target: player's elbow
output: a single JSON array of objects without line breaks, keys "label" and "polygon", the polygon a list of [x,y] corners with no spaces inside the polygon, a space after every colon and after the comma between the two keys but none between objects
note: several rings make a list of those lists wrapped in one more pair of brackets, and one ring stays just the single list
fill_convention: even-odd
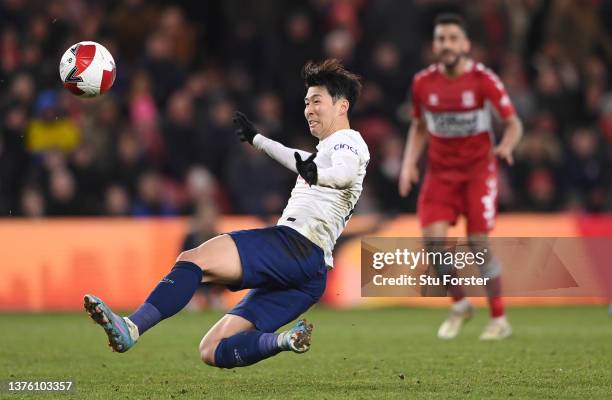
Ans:
[{"label": "player's elbow", "polygon": [[506,127],[511,129],[515,131],[517,136],[521,137],[523,133],[523,127],[522,123],[520,119],[517,115],[514,115],[505,120],[505,124],[506,122]]},{"label": "player's elbow", "polygon": [[347,175],[343,175],[338,178],[337,185],[336,187],[339,189],[345,189],[349,188],[353,185],[354,181],[353,176]]},{"label": "player's elbow", "polygon": [[320,186],[325,186],[341,190],[350,188],[354,182],[354,178],[351,176],[341,175],[337,175],[333,177],[333,178],[326,182],[319,181]]}]

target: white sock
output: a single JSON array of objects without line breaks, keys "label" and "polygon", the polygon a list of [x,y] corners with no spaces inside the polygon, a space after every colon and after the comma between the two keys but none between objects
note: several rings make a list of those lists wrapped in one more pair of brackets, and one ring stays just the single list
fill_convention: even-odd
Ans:
[{"label": "white sock", "polygon": [[459,313],[463,313],[467,311],[470,307],[471,304],[467,298],[464,298],[460,300],[452,303],[451,310],[454,312]]},{"label": "white sock", "polygon": [[289,333],[286,331],[278,334],[277,341],[277,346],[282,350],[291,350],[285,346],[284,342],[285,336]]},{"label": "white sock", "polygon": [[127,317],[123,317],[127,324],[130,336],[134,342],[138,340],[139,336],[139,334],[138,327]]},{"label": "white sock", "polygon": [[503,315],[501,316],[492,318],[491,320],[496,323],[500,323],[507,324],[507,320],[505,315]]}]

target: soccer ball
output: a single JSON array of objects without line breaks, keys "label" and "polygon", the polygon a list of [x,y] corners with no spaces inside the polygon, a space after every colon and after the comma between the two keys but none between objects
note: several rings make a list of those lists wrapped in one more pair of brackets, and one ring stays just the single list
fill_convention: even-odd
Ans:
[{"label": "soccer ball", "polygon": [[116,69],[114,59],[108,50],[103,46],[98,43],[90,41],[83,41],[70,46],[62,56],[59,67],[60,77],[64,86],[74,94],[81,97],[95,97],[104,93],[110,89],[115,79],[116,73]]}]

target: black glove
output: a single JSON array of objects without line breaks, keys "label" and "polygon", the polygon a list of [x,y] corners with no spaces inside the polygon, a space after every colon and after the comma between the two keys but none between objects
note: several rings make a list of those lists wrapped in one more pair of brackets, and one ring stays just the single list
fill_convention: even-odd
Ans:
[{"label": "black glove", "polygon": [[235,132],[238,136],[240,140],[244,142],[247,141],[251,144],[253,144],[253,140],[255,136],[258,132],[254,125],[246,116],[246,115],[239,111],[235,111],[233,119],[233,122],[235,126]]},{"label": "black glove", "polygon": [[317,166],[314,161],[314,159],[318,153],[314,153],[304,161],[301,158],[299,153],[295,151],[294,155],[296,160],[296,168],[300,176],[310,185],[316,185],[318,178]]}]

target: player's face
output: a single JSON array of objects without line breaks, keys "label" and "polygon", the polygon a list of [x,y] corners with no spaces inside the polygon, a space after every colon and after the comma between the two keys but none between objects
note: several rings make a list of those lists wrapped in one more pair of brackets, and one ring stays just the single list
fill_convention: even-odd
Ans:
[{"label": "player's face", "polygon": [[446,68],[454,68],[459,62],[469,51],[470,47],[470,43],[463,30],[458,25],[452,24],[440,24],[435,27],[433,42],[433,52],[439,62],[443,63]]},{"label": "player's face", "polygon": [[348,108],[348,102],[344,99],[339,99],[335,101],[329,93],[325,86],[311,86],[308,89],[305,99],[305,107],[304,114],[309,126],[310,131],[312,135],[320,139],[324,138],[335,131],[335,125],[342,115],[346,115]]}]

